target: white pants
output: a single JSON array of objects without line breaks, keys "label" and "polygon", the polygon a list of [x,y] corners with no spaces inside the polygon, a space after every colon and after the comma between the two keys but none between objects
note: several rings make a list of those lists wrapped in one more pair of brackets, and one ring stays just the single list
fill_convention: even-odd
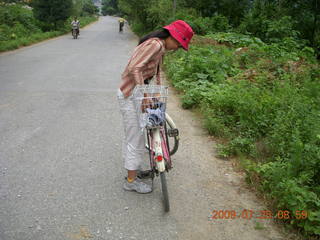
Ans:
[{"label": "white pants", "polygon": [[144,136],[143,132],[139,126],[137,114],[134,105],[134,103],[131,97],[124,98],[123,94],[119,88],[117,94],[123,121],[124,131],[124,136],[122,150],[122,154],[124,161],[124,167],[128,170],[136,170],[140,168],[143,159],[145,143]]}]

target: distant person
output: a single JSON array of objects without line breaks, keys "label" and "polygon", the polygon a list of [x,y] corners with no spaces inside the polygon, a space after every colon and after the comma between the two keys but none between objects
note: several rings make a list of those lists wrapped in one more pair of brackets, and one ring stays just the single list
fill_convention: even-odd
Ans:
[{"label": "distant person", "polygon": [[164,54],[169,51],[181,48],[187,51],[189,47],[189,43],[194,34],[192,28],[185,22],[181,20],[177,20],[157,31],[151,33],[141,38],[138,45],[134,50],[133,54],[128,63],[121,77],[121,83],[118,92],[118,99],[122,116],[124,131],[123,151],[124,167],[127,171],[127,178],[123,186],[124,190],[135,191],[139,193],[148,193],[152,191],[152,187],[137,178],[137,171],[141,169],[141,165],[143,160],[143,154],[145,150],[144,140],[144,136],[141,132],[136,111],[134,106],[134,102],[132,98],[132,92],[136,85],[147,85],[154,76],[156,79],[156,84],[161,85],[160,68]]},{"label": "distant person", "polygon": [[120,18],[118,19],[119,25],[119,32],[122,32],[123,30],[124,25],[126,21],[124,18]]},{"label": "distant person", "polygon": [[79,31],[80,27],[80,21],[76,18],[78,17],[74,17],[74,19],[71,23],[72,29],[76,29],[78,35],[80,35],[80,29]]}]

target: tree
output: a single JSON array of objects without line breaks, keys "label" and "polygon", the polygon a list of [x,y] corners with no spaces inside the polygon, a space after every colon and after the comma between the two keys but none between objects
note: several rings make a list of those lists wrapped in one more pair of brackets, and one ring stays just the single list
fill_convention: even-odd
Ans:
[{"label": "tree", "polygon": [[118,1],[116,0],[103,0],[102,3],[102,14],[105,15],[109,15],[107,14],[111,15],[115,14],[119,12],[118,5]]},{"label": "tree", "polygon": [[44,27],[43,25],[44,30],[58,29],[71,15],[73,7],[73,3],[72,0],[33,0],[32,3],[33,11],[36,18],[40,21],[44,23]]},{"label": "tree", "polygon": [[82,11],[81,15],[84,16],[97,14],[99,11],[98,7],[94,5],[93,1],[91,0],[85,0],[83,3]]}]

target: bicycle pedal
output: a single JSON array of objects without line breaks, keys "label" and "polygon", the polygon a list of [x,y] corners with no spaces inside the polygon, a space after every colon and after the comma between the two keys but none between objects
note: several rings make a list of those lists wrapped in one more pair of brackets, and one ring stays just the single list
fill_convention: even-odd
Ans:
[{"label": "bicycle pedal", "polygon": [[171,137],[175,137],[179,136],[179,131],[176,127],[175,129],[168,129],[168,136]]}]

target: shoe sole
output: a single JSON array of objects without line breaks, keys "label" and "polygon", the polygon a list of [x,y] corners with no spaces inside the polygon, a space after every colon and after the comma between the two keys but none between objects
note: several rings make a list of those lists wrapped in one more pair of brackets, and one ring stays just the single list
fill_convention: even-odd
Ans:
[{"label": "shoe sole", "polygon": [[147,194],[152,192],[154,190],[152,190],[149,192],[138,192],[137,190],[133,189],[125,188],[127,187],[123,186],[123,189],[127,191],[136,192],[140,194]]}]

